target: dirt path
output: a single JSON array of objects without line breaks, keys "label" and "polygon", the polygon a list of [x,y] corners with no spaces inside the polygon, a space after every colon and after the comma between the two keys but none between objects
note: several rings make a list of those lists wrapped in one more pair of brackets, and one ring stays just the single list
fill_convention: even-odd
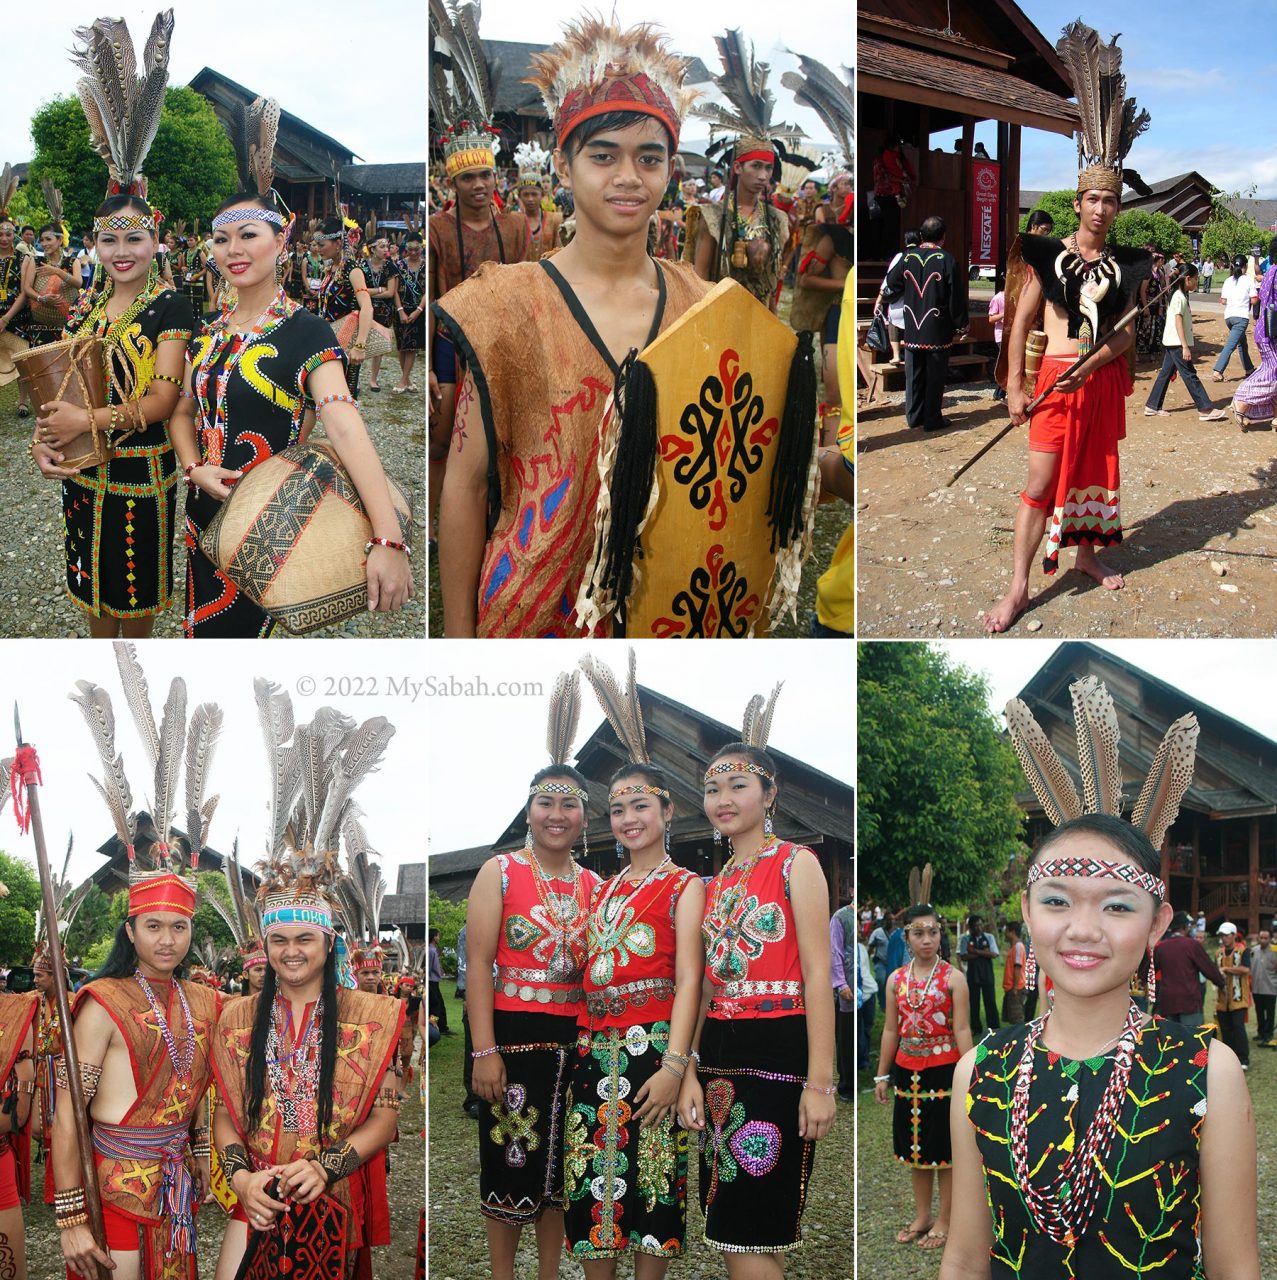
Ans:
[{"label": "dirt path", "polygon": [[[1054,580],[1033,569],[1030,605],[1008,634],[1052,637],[1163,636],[1271,636],[1277,633],[1277,437],[1268,426],[1243,433],[1234,420],[1202,424],[1182,384],[1173,382],[1165,400],[1168,418],[1146,418],[1142,411],[1159,366],[1146,359],[1137,368],[1135,390],[1127,402],[1127,437],[1121,451],[1124,543],[1105,552],[1104,559],[1125,576],[1126,587],[1113,593],[1071,570],[1074,552],[1066,548]],[[864,636],[983,635],[982,614],[1002,597],[1010,581],[1013,523],[1026,473],[1027,430],[1011,432],[950,488],[945,482],[1007,423],[1005,407],[992,401],[992,383],[947,390],[944,411],[957,429],[930,434],[906,429],[901,407],[864,411],[858,422],[858,634]],[[1198,373],[1215,402],[1226,407],[1243,373],[1235,354],[1222,385],[1211,382],[1207,373],[1225,338],[1220,306],[1193,299]],[[1252,358],[1259,359],[1251,333]]]}]

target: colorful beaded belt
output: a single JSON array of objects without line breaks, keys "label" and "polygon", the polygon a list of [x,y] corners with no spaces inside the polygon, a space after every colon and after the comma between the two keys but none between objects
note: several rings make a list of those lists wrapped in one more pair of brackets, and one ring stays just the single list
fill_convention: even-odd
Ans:
[{"label": "colorful beaded belt", "polygon": [[660,1000],[673,1000],[675,988],[672,980],[665,978],[651,978],[585,992],[586,1007],[591,1017],[620,1016],[630,1007],[640,1008],[653,999]]},{"label": "colorful beaded belt", "polygon": [[805,1012],[805,1000],[801,997],[765,997],[740,1000],[729,1000],[718,998],[711,999],[707,1012],[728,1019],[749,1012],[769,1013],[774,1012]]}]

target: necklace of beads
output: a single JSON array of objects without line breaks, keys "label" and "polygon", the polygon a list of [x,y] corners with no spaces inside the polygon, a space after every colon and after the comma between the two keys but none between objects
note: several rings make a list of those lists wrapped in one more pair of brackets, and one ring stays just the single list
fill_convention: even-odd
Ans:
[{"label": "necklace of beads", "polygon": [[569,875],[559,878],[568,880],[575,909],[569,919],[551,906],[549,883],[552,878],[546,874],[533,850],[529,849],[528,854],[532,864],[534,885],[547,921],[557,935],[557,940],[552,948],[548,972],[552,981],[572,981],[579,970],[579,963],[572,953],[572,937],[582,932],[583,918],[588,910],[588,903],[581,900],[579,891],[581,867],[571,859]]},{"label": "necklace of beads", "polygon": [[[925,1005],[930,995],[941,958],[938,954],[924,984],[916,984],[913,975],[913,961],[911,960],[907,969],[905,989],[905,1000],[909,1008],[915,1011],[922,1009]],[[913,993],[920,985],[920,993],[916,1001]]]},{"label": "necklace of beads", "polygon": [[747,241],[760,238],[766,231],[765,213],[762,198],[756,201],[752,211],[748,218],[743,217],[740,212],[739,203],[735,204],[734,208],[736,227],[736,239]]},{"label": "necklace of beads", "polygon": [[[298,305],[287,299],[282,287],[266,310],[259,316],[247,333],[232,333],[228,327],[232,310],[228,307],[207,329],[210,345],[194,374],[194,389],[200,417],[199,431],[204,462],[220,467],[224,455],[226,440],[226,412],[228,383],[244,353],[252,343],[288,318]],[[213,378],[213,371],[224,349],[229,346],[229,356],[216,376],[214,398],[210,400],[209,385]]]},{"label": "necklace of beads", "polygon": [[607,883],[596,912],[608,926],[613,923],[626,903],[636,903],[644,888],[651,882],[656,879],[671,861],[670,854],[665,854],[662,858],[637,884],[633,892],[625,897],[620,896],[619,892],[631,873],[630,869],[618,874]]},{"label": "necklace of beads", "polygon": [[[746,900],[745,890],[753,868],[763,856],[775,850],[779,845],[779,839],[772,837],[767,839],[752,856],[735,868],[725,868],[715,879],[713,893],[706,912],[705,925],[710,934],[710,948],[715,947],[727,932],[736,928],[743,913]],[[727,886],[729,870],[733,881],[730,890]]]},{"label": "necklace of beads", "polygon": [[1044,1187],[1035,1187],[1031,1181],[1028,1151],[1028,1106],[1035,1051],[1044,1034],[1050,1012],[1030,1023],[1020,1061],[1011,1107],[1011,1152],[1014,1172],[1034,1221],[1057,1243],[1074,1246],[1087,1229],[1098,1200],[1101,1170],[1113,1141],[1131,1073],[1135,1043],[1144,1014],[1132,1001],[1119,1039],[1112,1073],[1092,1120],[1056,1173]]},{"label": "necklace of beads", "polygon": [[180,1080],[189,1079],[193,1065],[196,1039],[192,1014],[180,982],[172,979],[172,985],[178,997],[184,1020],[185,1041],[179,1053],[172,1031],[150,984],[139,968],[135,972],[134,977],[146,998],[157,1023],[176,1077]]},{"label": "necklace of beads", "polygon": [[287,1128],[291,1128],[300,1134],[310,1134],[317,1130],[316,1100],[318,1095],[320,1062],[320,1038],[323,1004],[322,994],[315,1003],[300,1036],[293,1036],[292,1009],[277,991],[266,1046],[266,1065],[270,1084]]}]

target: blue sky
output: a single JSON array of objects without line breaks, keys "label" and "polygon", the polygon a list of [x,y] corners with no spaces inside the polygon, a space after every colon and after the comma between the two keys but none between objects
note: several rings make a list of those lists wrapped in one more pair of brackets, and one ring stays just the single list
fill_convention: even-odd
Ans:
[{"label": "blue sky", "polygon": [[[1258,198],[1277,198],[1277,40],[1273,40],[1276,11],[1271,0],[1232,0],[1225,6],[1170,0],[1157,4],[1119,0],[1105,4],[1080,5],[1077,0],[1021,0],[1021,8],[1052,44],[1069,21],[1079,18],[1095,27],[1104,41],[1118,33],[1129,93],[1151,114],[1152,124],[1134,145],[1127,164],[1151,182],[1195,169],[1222,190],[1246,192],[1253,185]],[[1022,188],[1057,189],[1069,186],[1076,171],[1076,144],[1072,139],[1026,128],[1022,134]],[[976,135],[993,153],[996,142],[995,125],[978,126]]]}]

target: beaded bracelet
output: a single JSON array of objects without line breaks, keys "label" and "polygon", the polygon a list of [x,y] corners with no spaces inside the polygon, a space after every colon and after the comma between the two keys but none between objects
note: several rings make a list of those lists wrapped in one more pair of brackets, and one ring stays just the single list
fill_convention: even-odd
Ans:
[{"label": "beaded bracelet", "polygon": [[663,1055],[663,1059],[671,1059],[680,1065],[686,1067],[690,1059],[688,1055],[678,1053],[675,1051],[667,1049]]},{"label": "beaded bracelet", "polygon": [[89,1217],[86,1211],[64,1217],[60,1216],[55,1211],[55,1225],[60,1232],[88,1224]]},{"label": "beaded bracelet", "polygon": [[323,408],[329,404],[334,403],[347,403],[357,407],[357,400],[352,396],[348,394],[339,394],[335,393],[324,397],[315,403],[315,409],[317,413]]},{"label": "beaded bracelet", "polygon": [[689,1056],[693,1062],[694,1061],[698,1068],[701,1064],[701,1056],[696,1048],[689,1051]]},{"label": "beaded bracelet", "polygon": [[877,1075],[873,1077],[873,1084],[888,1082],[892,1079],[889,1073],[886,1075]]},{"label": "beaded bracelet", "polygon": [[499,1052],[499,1048],[496,1044],[491,1047],[483,1050],[472,1050],[470,1055],[473,1061]]},{"label": "beaded bracelet", "polygon": [[805,1081],[802,1085],[802,1090],[810,1090],[817,1093],[828,1096],[834,1095],[837,1091],[836,1086],[825,1087],[817,1086]]},{"label": "beaded bracelet", "polygon": [[211,1156],[211,1148],[207,1139],[203,1141],[192,1144],[191,1151],[193,1157],[198,1160],[203,1159],[209,1159]]},{"label": "beaded bracelet", "polygon": [[183,469],[183,482],[189,488],[195,487],[192,477],[193,470],[200,464],[196,463],[192,463],[186,465]]},{"label": "beaded bracelet", "polygon": [[153,380],[167,382],[182,389],[183,386],[183,379],[173,376],[156,372],[153,376]]},{"label": "beaded bracelet", "polygon": [[667,1062],[663,1060],[660,1065],[662,1069],[670,1073],[680,1080],[684,1079],[684,1072],[675,1068]]},{"label": "beaded bracelet", "polygon": [[374,546],[381,546],[393,550],[399,551],[406,555],[411,556],[411,549],[408,544],[374,536],[365,544],[365,557],[369,554]]}]

